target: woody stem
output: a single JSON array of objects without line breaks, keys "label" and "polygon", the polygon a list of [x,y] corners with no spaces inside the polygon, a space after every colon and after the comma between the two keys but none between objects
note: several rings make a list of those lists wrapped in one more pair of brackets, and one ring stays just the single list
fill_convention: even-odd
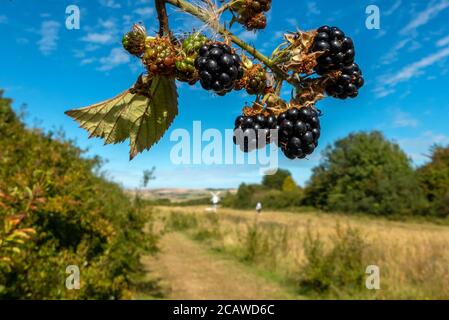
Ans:
[{"label": "woody stem", "polygon": [[166,1],[164,0],[155,0],[155,7],[156,9],[159,22],[159,35],[162,36],[169,33],[170,31],[169,26],[169,22],[167,13],[166,8]]}]

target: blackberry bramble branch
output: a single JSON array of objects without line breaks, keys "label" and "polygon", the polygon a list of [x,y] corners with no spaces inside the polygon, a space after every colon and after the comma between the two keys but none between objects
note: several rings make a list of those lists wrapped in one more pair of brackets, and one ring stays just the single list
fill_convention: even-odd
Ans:
[{"label": "blackberry bramble branch", "polygon": [[[271,143],[276,143],[288,159],[303,159],[312,154],[318,145],[321,132],[320,120],[321,112],[315,107],[319,100],[328,97],[340,99],[355,98],[364,83],[361,69],[355,61],[355,49],[353,40],[338,27],[325,26],[309,31],[286,32],[279,45],[270,56],[266,56],[234,34],[232,30],[239,27],[255,32],[266,27],[266,15],[277,2],[270,0],[238,0],[220,1],[219,5],[213,0],[204,0],[200,3],[183,0],[154,0],[160,27],[156,34],[149,35],[142,24],[135,24],[122,40],[124,49],[140,60],[146,70],[132,87],[112,99],[80,109],[67,111],[92,137],[100,137],[108,144],[130,140],[130,160],[159,141],[171,124],[178,112],[176,80],[191,85],[198,83],[203,89],[220,96],[243,89],[255,98],[251,106],[245,106],[235,121],[235,143],[245,152],[250,152]],[[179,11],[194,16],[205,24],[204,33],[184,29],[184,36],[176,37],[170,29],[166,5],[171,5]],[[293,89],[290,101],[284,100],[280,95],[285,85]],[[223,15],[227,11],[233,18],[229,21],[224,21]]]}]

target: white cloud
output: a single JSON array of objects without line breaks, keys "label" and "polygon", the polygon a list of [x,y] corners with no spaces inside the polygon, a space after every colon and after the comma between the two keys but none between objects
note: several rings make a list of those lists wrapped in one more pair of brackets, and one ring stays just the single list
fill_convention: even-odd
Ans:
[{"label": "white cloud", "polygon": [[57,49],[57,41],[59,38],[58,34],[59,34],[60,23],[52,20],[42,21],[41,28],[39,32],[41,38],[37,43],[40,50],[42,54],[47,55],[51,54],[55,50]]},{"label": "white cloud", "polygon": [[91,64],[97,60],[94,58],[85,58],[81,60],[80,65],[86,65]]},{"label": "white cloud", "polygon": [[114,0],[100,0],[100,4],[103,6],[110,8],[116,9],[121,7],[121,5],[117,2]]},{"label": "white cloud", "polygon": [[130,59],[129,55],[121,48],[113,48],[108,56],[100,58],[99,61],[101,65],[97,69],[97,70],[102,71],[107,71],[111,70],[116,67],[123,64],[129,63]]},{"label": "white cloud", "polygon": [[110,43],[114,41],[114,38],[112,34],[110,33],[99,33],[93,32],[95,33],[89,33],[81,39],[86,42],[88,42],[94,44],[106,44]]},{"label": "white cloud", "polygon": [[413,127],[417,127],[419,123],[419,121],[411,116],[409,113],[403,112],[399,110],[396,113],[393,123],[393,126],[396,128]]},{"label": "white cloud", "polygon": [[401,30],[401,34],[406,34],[412,31],[414,31],[419,27],[424,25],[434,18],[442,11],[449,7],[449,0],[442,0],[437,2],[433,1],[430,4],[425,10],[421,12],[412,20]]}]

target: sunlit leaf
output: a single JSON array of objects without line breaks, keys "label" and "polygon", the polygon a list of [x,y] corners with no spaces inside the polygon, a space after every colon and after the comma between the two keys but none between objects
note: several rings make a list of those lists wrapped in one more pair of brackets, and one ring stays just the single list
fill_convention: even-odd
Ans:
[{"label": "sunlit leaf", "polygon": [[177,103],[177,94],[175,80],[167,77],[156,77],[150,80],[142,76],[133,87],[113,98],[103,102],[80,109],[67,111],[66,114],[75,119],[85,129],[90,133],[90,137],[98,137],[104,139],[105,144],[111,144],[120,143],[129,138],[130,142],[130,159],[134,158],[138,153],[149,149],[160,140],[173,121],[178,112]]}]

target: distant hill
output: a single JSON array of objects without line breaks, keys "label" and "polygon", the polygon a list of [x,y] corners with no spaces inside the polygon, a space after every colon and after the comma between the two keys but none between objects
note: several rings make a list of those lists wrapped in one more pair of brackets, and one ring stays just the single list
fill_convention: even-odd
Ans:
[{"label": "distant hill", "polygon": [[196,189],[174,188],[161,188],[157,189],[130,189],[126,190],[126,194],[134,195],[137,190],[144,199],[151,200],[169,199],[172,202],[180,202],[199,199],[203,199],[211,196],[210,192],[220,192],[223,197],[227,192],[236,193],[238,189]]}]

